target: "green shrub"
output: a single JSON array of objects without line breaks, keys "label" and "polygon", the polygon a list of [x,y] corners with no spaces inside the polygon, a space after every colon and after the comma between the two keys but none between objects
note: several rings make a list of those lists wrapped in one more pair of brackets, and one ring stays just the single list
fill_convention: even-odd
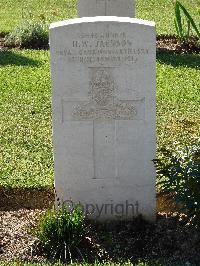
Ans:
[{"label": "green shrub", "polygon": [[33,22],[27,21],[20,26],[16,27],[13,32],[12,32],[6,36],[5,41],[5,45],[9,47],[30,48],[36,49],[45,48],[48,46],[48,42],[49,40],[47,27],[45,23],[43,22]]},{"label": "green shrub", "polygon": [[84,218],[81,208],[77,205],[71,212],[68,207],[62,204],[58,209],[48,210],[40,219],[38,224],[37,233],[38,238],[41,242],[45,252],[48,257],[52,259],[58,259],[64,262],[68,261],[72,261],[73,253],[80,253],[79,246],[84,236]]},{"label": "green shrub", "polygon": [[180,210],[187,214],[188,218],[193,221],[196,225],[200,226],[200,142],[199,140],[189,147],[187,146],[184,150],[179,145],[175,146],[173,151],[166,149],[162,149],[162,155],[160,159],[155,160],[155,162],[159,179],[158,185],[163,192],[168,193],[174,196],[177,203],[180,208]]},{"label": "green shrub", "polygon": [[[180,40],[185,42],[188,41],[188,40],[191,35],[191,29],[192,27],[195,32],[200,40],[200,32],[195,22],[189,13],[183,5],[178,1],[176,1],[175,4],[175,24],[176,30]],[[187,25],[184,25],[184,18],[186,19],[185,24]],[[182,13],[184,16],[181,15],[181,11]]]}]

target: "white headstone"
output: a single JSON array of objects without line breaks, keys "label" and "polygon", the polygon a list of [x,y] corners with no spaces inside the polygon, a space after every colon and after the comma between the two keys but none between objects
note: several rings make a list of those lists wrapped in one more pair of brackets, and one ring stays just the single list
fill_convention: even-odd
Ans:
[{"label": "white headstone", "polygon": [[155,120],[156,116],[155,85],[155,61],[156,57],[155,36],[155,23],[136,19],[111,17],[96,17],[70,20],[51,24],[50,30],[51,75],[53,90],[53,126],[55,170],[55,185],[58,201],[67,203],[80,202],[89,217],[98,220],[109,220],[120,219],[127,220],[134,216],[141,214],[147,219],[153,221],[155,217],[155,169],[152,161],[155,157]]},{"label": "white headstone", "polygon": [[134,17],[135,15],[135,0],[78,0],[78,16],[80,17],[109,16],[130,17]]}]

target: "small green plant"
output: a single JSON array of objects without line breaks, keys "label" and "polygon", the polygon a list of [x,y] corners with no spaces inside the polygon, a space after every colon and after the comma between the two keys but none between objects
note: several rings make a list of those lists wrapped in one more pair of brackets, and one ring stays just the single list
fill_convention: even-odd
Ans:
[{"label": "small green plant", "polygon": [[[180,40],[185,42],[188,41],[188,40],[191,35],[191,28],[193,28],[199,39],[200,37],[200,32],[194,20],[184,6],[178,1],[176,1],[175,4],[175,25],[177,33],[180,39]],[[181,10],[186,20],[186,27],[184,24],[184,20],[181,14]]]},{"label": "small green plant", "polygon": [[83,239],[84,233],[84,217],[81,208],[77,205],[74,209],[70,211],[68,207],[63,204],[57,209],[49,210],[40,218],[38,225],[37,232],[38,238],[41,242],[46,253],[48,257],[54,259],[58,259],[64,262],[68,261],[72,261],[73,254],[78,252],[80,255],[79,245]]},{"label": "small green plant", "polygon": [[14,31],[7,35],[5,39],[5,45],[10,47],[29,48],[37,49],[44,48],[48,46],[48,40],[49,38],[46,24],[43,22],[32,22],[28,21],[15,28]]},{"label": "small green plant", "polygon": [[161,157],[155,161],[157,172],[159,178],[158,185],[161,191],[174,195],[176,201],[181,211],[187,214],[188,218],[193,221],[196,225],[200,226],[200,141],[197,141],[196,143],[189,147],[182,149],[178,144],[176,148],[175,146],[173,151],[166,149],[162,149]]}]

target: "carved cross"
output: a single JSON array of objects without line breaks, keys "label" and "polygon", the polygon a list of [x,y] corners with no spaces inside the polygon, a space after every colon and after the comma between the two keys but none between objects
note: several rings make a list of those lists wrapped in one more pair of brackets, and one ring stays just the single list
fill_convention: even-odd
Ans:
[{"label": "carved cross", "polygon": [[[116,86],[111,72],[112,68],[107,67],[97,67],[95,68],[91,68],[92,74],[88,96],[89,96],[89,101],[85,102],[79,101],[63,101],[63,122],[67,120],[74,121],[86,121],[90,120],[93,121],[93,146],[94,168],[94,179],[114,178],[118,177],[117,155],[116,151],[117,137],[116,120],[128,120],[141,119],[143,115],[140,106],[144,103],[144,99],[136,100],[119,100],[115,95]],[[109,174],[109,176],[105,176],[105,173]],[[68,117],[64,117],[66,113]],[[66,108],[67,112],[64,112]]]}]

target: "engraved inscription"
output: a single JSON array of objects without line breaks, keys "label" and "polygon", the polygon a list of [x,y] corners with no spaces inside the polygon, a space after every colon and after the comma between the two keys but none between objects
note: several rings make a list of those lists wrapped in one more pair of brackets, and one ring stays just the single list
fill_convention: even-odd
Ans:
[{"label": "engraved inscription", "polygon": [[76,39],[71,41],[70,47],[64,48],[66,49],[56,51],[57,56],[64,57],[71,63],[76,63],[91,64],[96,63],[100,64],[109,63],[118,64],[122,63],[135,64],[140,57],[149,56],[149,50],[144,44],[144,47],[138,47],[128,35],[124,32],[92,32],[90,33],[82,33],[78,35]]},{"label": "engraved inscription", "polygon": [[90,101],[89,103],[81,104],[75,106],[72,115],[74,119],[83,120],[88,119],[93,120],[100,119],[125,120],[129,120],[133,119],[137,115],[137,111],[134,105],[131,101],[124,101],[118,100],[115,96],[115,84],[110,72],[110,68],[98,68],[96,69],[92,69],[92,79],[90,82],[90,86],[89,95]]}]

